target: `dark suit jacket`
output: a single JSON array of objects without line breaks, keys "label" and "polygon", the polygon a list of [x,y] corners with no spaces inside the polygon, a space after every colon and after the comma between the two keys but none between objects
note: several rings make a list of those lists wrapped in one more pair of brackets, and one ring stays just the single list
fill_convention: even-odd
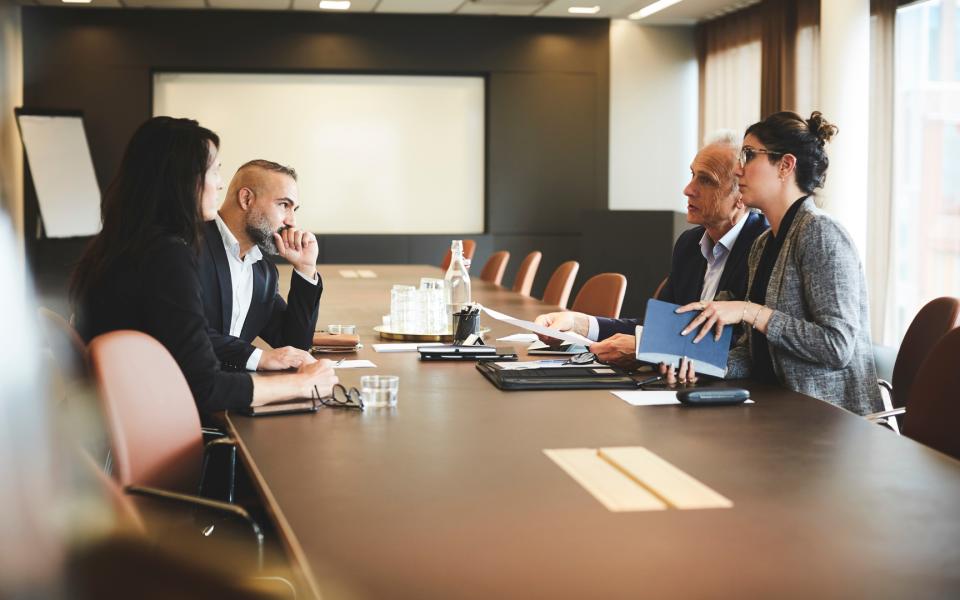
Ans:
[{"label": "dark suit jacket", "polygon": [[[702,292],[707,265],[699,243],[705,231],[704,226],[698,226],[682,233],[675,244],[668,279],[658,299],[675,304],[682,305],[698,301]],[[747,286],[747,259],[751,247],[756,238],[769,227],[764,217],[758,213],[750,212],[724,266],[715,298],[727,300],[741,300],[745,298]],[[637,325],[642,324],[642,320],[634,318],[616,319],[598,318],[599,328],[598,340],[603,340],[617,333],[633,334]]]},{"label": "dark suit jacket", "polygon": [[246,407],[252,402],[253,384],[249,374],[222,371],[206,331],[196,253],[179,238],[166,237],[156,239],[149,244],[142,258],[137,260],[126,259],[112,266],[99,282],[89,289],[77,307],[78,331],[87,343],[96,336],[110,331],[128,329],[144,332],[158,340],[173,356],[185,377],[201,413]]},{"label": "dark suit jacket", "polygon": [[230,269],[222,238],[215,221],[209,221],[204,224],[204,235],[199,262],[199,269],[207,331],[217,356],[226,368],[243,370],[255,347],[250,343],[258,336],[274,347],[292,346],[305,350],[310,349],[317,319],[319,302],[322,292],[322,279],[314,286],[296,273],[292,274],[288,305],[280,295],[278,288],[278,271],[275,265],[265,258],[253,265],[254,282],[251,303],[239,338],[229,335],[233,299]]}]

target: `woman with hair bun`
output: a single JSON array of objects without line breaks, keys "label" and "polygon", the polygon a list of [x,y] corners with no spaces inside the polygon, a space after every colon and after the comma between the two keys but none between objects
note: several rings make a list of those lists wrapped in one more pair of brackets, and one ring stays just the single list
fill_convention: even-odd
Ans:
[{"label": "woman with hair bun", "polygon": [[[865,414],[882,409],[870,339],[866,282],[856,247],[847,231],[834,219],[817,208],[813,197],[816,189],[823,187],[829,162],[825,145],[839,131],[817,111],[807,121],[793,112],[779,112],[747,128],[736,173],[745,205],[761,210],[772,227],[755,241],[750,251],[747,301],[691,303],[676,312],[701,311],[682,334],[689,334],[702,325],[696,341],[713,331],[718,338],[724,325],[745,323],[749,328],[729,355],[727,378],[746,378],[773,383],[830,402],[855,413]],[[681,383],[696,378],[691,366],[682,363],[678,377]]]}]

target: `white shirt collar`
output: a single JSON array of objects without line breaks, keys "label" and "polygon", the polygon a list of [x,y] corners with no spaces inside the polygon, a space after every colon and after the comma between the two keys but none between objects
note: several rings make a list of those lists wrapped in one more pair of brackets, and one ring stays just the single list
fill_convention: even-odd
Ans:
[{"label": "white shirt collar", "polygon": [[[738,237],[744,226],[750,211],[746,211],[737,222],[716,244],[722,246],[727,252],[731,251]],[[715,250],[715,246],[705,230],[700,242],[701,251],[704,258],[709,260],[711,252]]]},{"label": "white shirt collar", "polygon": [[258,246],[254,245],[241,260],[240,253],[240,246],[239,242],[217,212],[215,221],[218,228],[225,248],[229,255],[241,262],[255,263],[263,258],[262,254]]}]

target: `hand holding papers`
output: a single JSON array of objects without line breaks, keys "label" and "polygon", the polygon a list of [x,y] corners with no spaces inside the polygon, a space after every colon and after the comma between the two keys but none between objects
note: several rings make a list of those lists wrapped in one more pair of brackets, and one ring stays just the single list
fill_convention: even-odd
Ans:
[{"label": "hand holding papers", "polygon": [[564,341],[573,344],[578,344],[588,346],[594,342],[585,337],[575,333],[562,331],[538,325],[533,322],[515,318],[486,307],[481,305],[482,310],[494,319],[517,326],[523,329]]}]

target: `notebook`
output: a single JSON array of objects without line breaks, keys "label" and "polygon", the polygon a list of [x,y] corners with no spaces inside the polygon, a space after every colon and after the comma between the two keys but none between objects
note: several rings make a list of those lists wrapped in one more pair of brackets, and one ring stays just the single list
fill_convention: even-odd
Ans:
[{"label": "notebook", "polygon": [[694,345],[693,341],[699,328],[683,337],[680,332],[700,313],[696,311],[680,314],[674,312],[678,305],[651,299],[647,303],[643,330],[636,353],[637,360],[654,364],[663,362],[677,366],[684,355],[692,360],[698,374],[710,375],[722,378],[726,372],[727,360],[733,328],[729,326],[724,327],[720,340],[716,342],[713,335],[709,334]]},{"label": "notebook", "polygon": [[618,368],[599,364],[580,366],[525,368],[523,363],[507,363],[499,364],[494,361],[478,362],[476,368],[499,389],[506,390],[563,390],[586,389],[637,389],[638,385],[634,379]]}]

